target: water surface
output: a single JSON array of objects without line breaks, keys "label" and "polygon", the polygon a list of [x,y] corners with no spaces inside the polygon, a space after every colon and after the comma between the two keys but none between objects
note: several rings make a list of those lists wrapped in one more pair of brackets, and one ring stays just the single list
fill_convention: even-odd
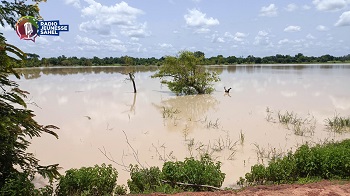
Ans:
[{"label": "water surface", "polygon": [[[186,157],[199,155],[206,152],[211,154],[215,159],[222,162],[222,171],[227,175],[223,186],[233,186],[239,177],[250,171],[250,166],[259,162],[266,163],[268,159],[258,155],[265,152],[266,157],[272,153],[283,153],[306,142],[316,143],[325,140],[349,138],[349,134],[334,134],[326,130],[324,120],[338,113],[343,116],[350,116],[350,91],[348,87],[350,83],[350,65],[264,65],[262,66],[216,66],[212,68],[220,73],[221,81],[215,84],[216,91],[212,95],[176,96],[157,79],[150,78],[157,68],[138,67],[140,68],[110,67],[80,68],[41,68],[20,70],[24,75],[18,82],[21,88],[30,92],[29,100],[31,109],[35,111],[36,119],[42,124],[52,124],[61,128],[57,131],[59,139],[46,135],[33,140],[30,150],[45,164],[59,163],[62,168],[62,174],[66,169],[105,163],[114,165],[119,171],[119,183],[125,183],[129,176],[124,167],[110,161],[102,152],[106,152],[109,158],[122,165],[136,164],[138,160],[144,166],[161,166],[165,160],[182,160]],[[316,121],[314,134],[295,135],[293,131],[279,124],[267,121],[267,108],[274,112],[271,116],[276,118],[278,112],[292,111],[302,118],[313,116]],[[125,74],[132,70],[136,71],[137,94],[133,93],[132,85]],[[224,86],[233,88],[229,95],[224,93]]]}]

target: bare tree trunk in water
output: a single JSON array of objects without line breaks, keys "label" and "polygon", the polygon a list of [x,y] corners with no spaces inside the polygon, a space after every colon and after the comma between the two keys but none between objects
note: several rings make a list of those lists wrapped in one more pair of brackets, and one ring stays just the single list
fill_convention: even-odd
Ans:
[{"label": "bare tree trunk in water", "polygon": [[129,77],[133,84],[134,92],[135,94],[137,92],[136,87],[136,85],[134,79],[135,75],[134,77],[134,73],[129,72],[128,75],[129,73]]},{"label": "bare tree trunk in water", "polygon": [[135,115],[135,109],[136,97],[136,93],[134,93],[133,102],[130,108],[130,112],[134,112]]}]

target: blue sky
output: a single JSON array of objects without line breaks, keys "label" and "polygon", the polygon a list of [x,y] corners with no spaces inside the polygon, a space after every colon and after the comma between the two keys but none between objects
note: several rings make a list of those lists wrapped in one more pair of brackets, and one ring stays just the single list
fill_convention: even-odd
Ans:
[{"label": "blue sky", "polygon": [[126,55],[136,57],[154,57],[159,58],[166,55],[176,55],[180,50],[201,51],[208,57],[220,55],[226,56],[245,56],[252,55],[260,57],[279,54],[292,55],[299,53],[309,56],[317,56],[328,54],[339,56],[350,54],[350,0],[310,0],[306,1],[288,0],[270,1],[258,0],[123,0],[50,0],[40,4],[41,14],[45,20],[60,20],[60,24],[67,24],[71,27],[69,32],[61,32],[59,37],[49,36],[38,37],[35,42],[20,40],[16,33],[8,27],[0,27],[0,31],[4,33],[9,43],[17,45],[26,52],[36,53],[42,57],[56,57],[61,55],[83,57],[117,57]]}]

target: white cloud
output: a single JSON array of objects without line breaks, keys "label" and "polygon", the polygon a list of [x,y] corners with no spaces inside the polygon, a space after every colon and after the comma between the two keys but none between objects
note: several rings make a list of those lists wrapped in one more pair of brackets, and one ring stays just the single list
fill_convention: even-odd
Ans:
[{"label": "white cloud", "polygon": [[268,34],[268,32],[264,31],[259,31],[258,34],[260,36],[267,36]]},{"label": "white cloud", "polygon": [[225,42],[223,38],[222,37],[218,37],[217,41],[220,43],[224,43]]},{"label": "white cloud", "polygon": [[131,37],[135,36],[140,37],[144,37],[150,34],[146,29],[147,27],[146,23],[142,24],[137,22],[137,17],[145,12],[141,10],[130,6],[124,1],[111,6],[106,6],[99,3],[93,0],[85,0],[89,5],[88,7],[84,7],[81,11],[83,18],[92,18],[92,20],[86,21],[80,24],[79,29],[85,32],[89,32],[93,31],[103,35],[110,35],[116,32],[115,31],[120,30],[122,34]]},{"label": "white cloud", "polygon": [[236,32],[233,39],[236,41],[241,42],[243,42],[245,37],[247,37],[247,35],[243,33],[239,32]]},{"label": "white cloud", "polygon": [[281,44],[290,43],[289,39],[285,39],[287,38],[284,39],[279,41],[278,44]]},{"label": "white cloud", "polygon": [[188,14],[185,14],[184,17],[185,20],[187,25],[191,27],[196,27],[200,28],[212,26],[217,25],[219,25],[219,21],[218,20],[211,17],[210,18],[206,17],[206,14],[196,9],[191,9],[193,10],[188,10]]},{"label": "white cloud", "polygon": [[76,41],[78,44],[93,45],[98,45],[98,43],[92,39],[91,39],[87,37],[82,37],[79,35],[76,36]]},{"label": "white cloud", "polygon": [[291,40],[286,38],[285,39],[279,40],[278,44],[281,45],[283,45],[288,44],[288,48],[289,47],[299,48],[305,46],[303,47],[307,47],[308,43],[307,42],[306,44],[304,39]]},{"label": "white cloud", "polygon": [[347,0],[313,0],[313,4],[317,7],[315,8],[321,11],[335,11],[340,10],[346,7],[347,5]]},{"label": "white cloud", "polygon": [[212,36],[211,38],[213,43],[218,43],[216,42],[220,43],[224,43],[225,42],[224,38],[220,37],[219,36],[217,32],[215,32]]},{"label": "white cloud", "polygon": [[350,11],[348,11],[343,13],[342,13],[340,17],[339,16],[339,20],[335,23],[335,26],[350,26]]},{"label": "white cloud", "polygon": [[173,48],[172,44],[162,43],[163,44],[157,44],[162,48]]},{"label": "white cloud", "polygon": [[325,31],[329,30],[328,27],[327,27],[323,25],[319,25],[315,28],[319,31]]},{"label": "white cloud", "polygon": [[257,36],[254,39],[254,40],[253,44],[255,45],[259,45],[272,46],[272,44],[269,37],[269,33],[265,31],[259,31]]},{"label": "white cloud", "polygon": [[225,32],[224,37],[230,38],[233,39],[235,37],[229,32]]},{"label": "white cloud", "polygon": [[301,27],[299,26],[294,26],[292,25],[287,27],[283,30],[286,32],[296,32],[301,31]]},{"label": "white cloud", "polygon": [[[96,41],[90,38],[77,35],[76,38],[76,42],[79,46],[78,48],[81,50],[89,50],[93,51],[98,50],[102,51],[103,50],[114,51],[123,52],[127,52],[128,50],[126,44],[117,39],[111,39],[107,40],[105,39],[100,41]],[[132,47],[132,44],[130,44],[130,47]]]},{"label": "white cloud", "polygon": [[239,42],[244,42],[244,38],[245,38],[249,35],[241,32],[236,32],[233,36],[231,33],[227,32],[225,32],[224,37],[229,38],[227,39],[233,40]]},{"label": "white cloud", "polygon": [[133,37],[140,38],[148,36],[151,34],[150,32],[146,30],[147,28],[147,23],[143,23],[145,24],[141,24],[132,26],[125,27],[125,28],[121,30],[121,34],[125,35],[129,37]]},{"label": "white cloud", "polygon": [[260,12],[260,16],[267,16],[271,17],[273,16],[277,16],[277,10],[278,8],[274,5],[276,4],[270,4],[269,6],[265,7],[265,6],[261,8]]},{"label": "white cloud", "polygon": [[201,28],[197,29],[193,32],[199,34],[206,33],[210,32],[210,29],[208,28]]},{"label": "white cloud", "polygon": [[292,12],[296,10],[297,8],[298,10],[298,6],[296,4],[292,3],[291,4],[287,4],[289,5],[285,8],[288,12]]},{"label": "white cloud", "polygon": [[306,37],[308,39],[316,39],[313,35],[309,33]]},{"label": "white cloud", "polygon": [[80,5],[80,0],[65,0],[65,4],[72,5],[77,8],[80,8],[81,4]]},{"label": "white cloud", "polygon": [[239,32],[236,32],[235,37],[244,38],[242,37],[247,37],[247,35],[243,33]]}]

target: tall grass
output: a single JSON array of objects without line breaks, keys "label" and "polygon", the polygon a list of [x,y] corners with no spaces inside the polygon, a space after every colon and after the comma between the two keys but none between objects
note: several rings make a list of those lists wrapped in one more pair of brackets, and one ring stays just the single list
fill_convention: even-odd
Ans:
[{"label": "tall grass", "polygon": [[309,114],[304,118],[299,117],[296,113],[286,111],[285,113],[281,113],[279,110],[278,115],[278,119],[279,123],[283,124],[288,129],[289,129],[293,130],[294,134],[300,136],[302,136],[313,135],[316,127],[316,120],[313,115]]},{"label": "tall grass", "polygon": [[337,133],[349,132],[350,130],[350,117],[344,117],[338,116],[340,115],[336,113],[334,117],[333,118],[329,118],[325,119],[326,126],[328,129]]}]

